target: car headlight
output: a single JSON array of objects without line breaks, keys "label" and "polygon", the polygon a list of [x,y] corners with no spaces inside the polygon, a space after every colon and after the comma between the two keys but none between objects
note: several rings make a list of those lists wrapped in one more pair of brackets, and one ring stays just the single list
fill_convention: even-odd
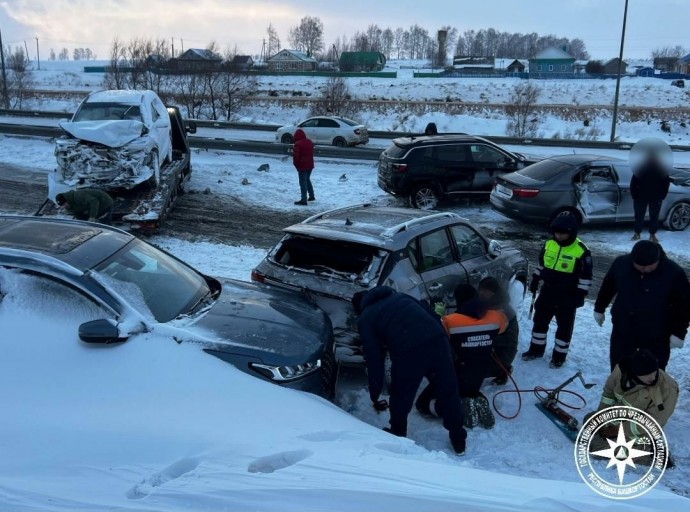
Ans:
[{"label": "car headlight", "polygon": [[316,361],[293,366],[275,366],[256,363],[250,363],[250,367],[258,373],[274,381],[281,382],[286,382],[304,377],[320,369],[322,365],[321,359],[316,360]]}]

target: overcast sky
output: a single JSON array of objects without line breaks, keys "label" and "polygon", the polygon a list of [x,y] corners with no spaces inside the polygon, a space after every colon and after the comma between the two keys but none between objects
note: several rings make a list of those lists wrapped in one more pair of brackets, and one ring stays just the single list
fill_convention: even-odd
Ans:
[{"label": "overcast sky", "polygon": [[[125,40],[138,36],[175,38],[176,51],[182,38],[185,48],[205,46],[212,38],[223,48],[236,45],[245,53],[259,54],[269,21],[277,28],[283,45],[287,46],[287,31],[305,15],[317,16],[323,20],[327,45],[343,34],[351,35],[373,22],[384,28],[408,27],[416,23],[433,33],[443,25],[456,26],[460,31],[492,27],[502,31],[549,33],[584,40],[591,55],[596,58],[609,58],[618,55],[625,0],[271,0],[0,0],[0,29],[4,44],[22,44],[26,40],[33,59],[38,36],[42,55],[47,56],[50,48],[90,47],[102,58],[107,58],[109,44],[116,35]],[[668,45],[690,47],[690,0],[630,0],[625,58],[648,58],[653,48]]]}]

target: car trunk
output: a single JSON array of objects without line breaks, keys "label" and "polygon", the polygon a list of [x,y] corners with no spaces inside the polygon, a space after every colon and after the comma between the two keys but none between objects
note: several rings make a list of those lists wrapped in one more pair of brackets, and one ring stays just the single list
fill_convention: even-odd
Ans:
[{"label": "car trunk", "polygon": [[[336,343],[339,349],[338,354],[342,362],[347,360],[353,350],[359,354],[360,350],[352,346],[356,335],[356,318],[351,306],[351,298],[358,291],[365,290],[377,284],[388,252],[379,248],[364,244],[294,235],[287,235],[283,240],[267,257],[266,261],[256,269],[254,279],[270,284],[292,289],[307,290],[309,295],[329,316],[333,325]],[[270,265],[270,269],[263,266]]]}]

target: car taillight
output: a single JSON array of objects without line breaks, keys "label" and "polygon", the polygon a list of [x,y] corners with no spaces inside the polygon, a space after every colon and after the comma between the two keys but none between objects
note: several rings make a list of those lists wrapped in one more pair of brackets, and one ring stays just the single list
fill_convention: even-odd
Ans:
[{"label": "car taillight", "polygon": [[406,164],[392,164],[392,169],[396,172],[406,172],[408,167],[408,165]]},{"label": "car taillight", "polygon": [[535,189],[521,188],[517,188],[513,190],[513,195],[517,197],[524,198],[529,198],[537,196],[541,190]]},{"label": "car taillight", "polygon": [[251,280],[255,282],[261,283],[265,283],[266,278],[265,274],[261,273],[257,269],[253,269],[251,273]]},{"label": "car taillight", "polygon": [[356,128],[358,129],[354,129],[354,133],[357,135],[360,135],[360,129]]}]

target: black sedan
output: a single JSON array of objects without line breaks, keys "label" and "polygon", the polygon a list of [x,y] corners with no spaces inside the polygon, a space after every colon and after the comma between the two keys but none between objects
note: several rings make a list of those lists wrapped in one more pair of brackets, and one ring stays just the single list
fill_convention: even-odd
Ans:
[{"label": "black sedan", "polygon": [[[498,176],[490,196],[490,201],[493,208],[508,217],[529,222],[548,223],[559,213],[566,210],[574,213],[583,224],[634,223],[633,203],[629,186],[633,174],[626,160],[601,156],[576,154],[552,157],[515,172]],[[690,175],[687,171],[676,169],[671,174],[672,181],[667,198],[663,203],[659,217],[667,228],[673,230],[684,230],[690,223]]]},{"label": "black sedan", "polygon": [[[203,275],[173,256],[118,229],[86,222],[30,217],[0,216],[0,267],[16,270],[48,284],[70,290],[98,308],[98,318],[78,326],[79,339],[88,344],[110,344],[126,342],[128,338],[147,332],[164,332],[177,342],[198,343],[204,351],[232,364],[242,371],[271,382],[329,397],[333,395],[336,372],[332,328],[329,318],[324,312],[295,293],[270,289],[264,286],[240,281],[217,279]],[[3,289],[2,294],[21,294],[23,290]]]}]

